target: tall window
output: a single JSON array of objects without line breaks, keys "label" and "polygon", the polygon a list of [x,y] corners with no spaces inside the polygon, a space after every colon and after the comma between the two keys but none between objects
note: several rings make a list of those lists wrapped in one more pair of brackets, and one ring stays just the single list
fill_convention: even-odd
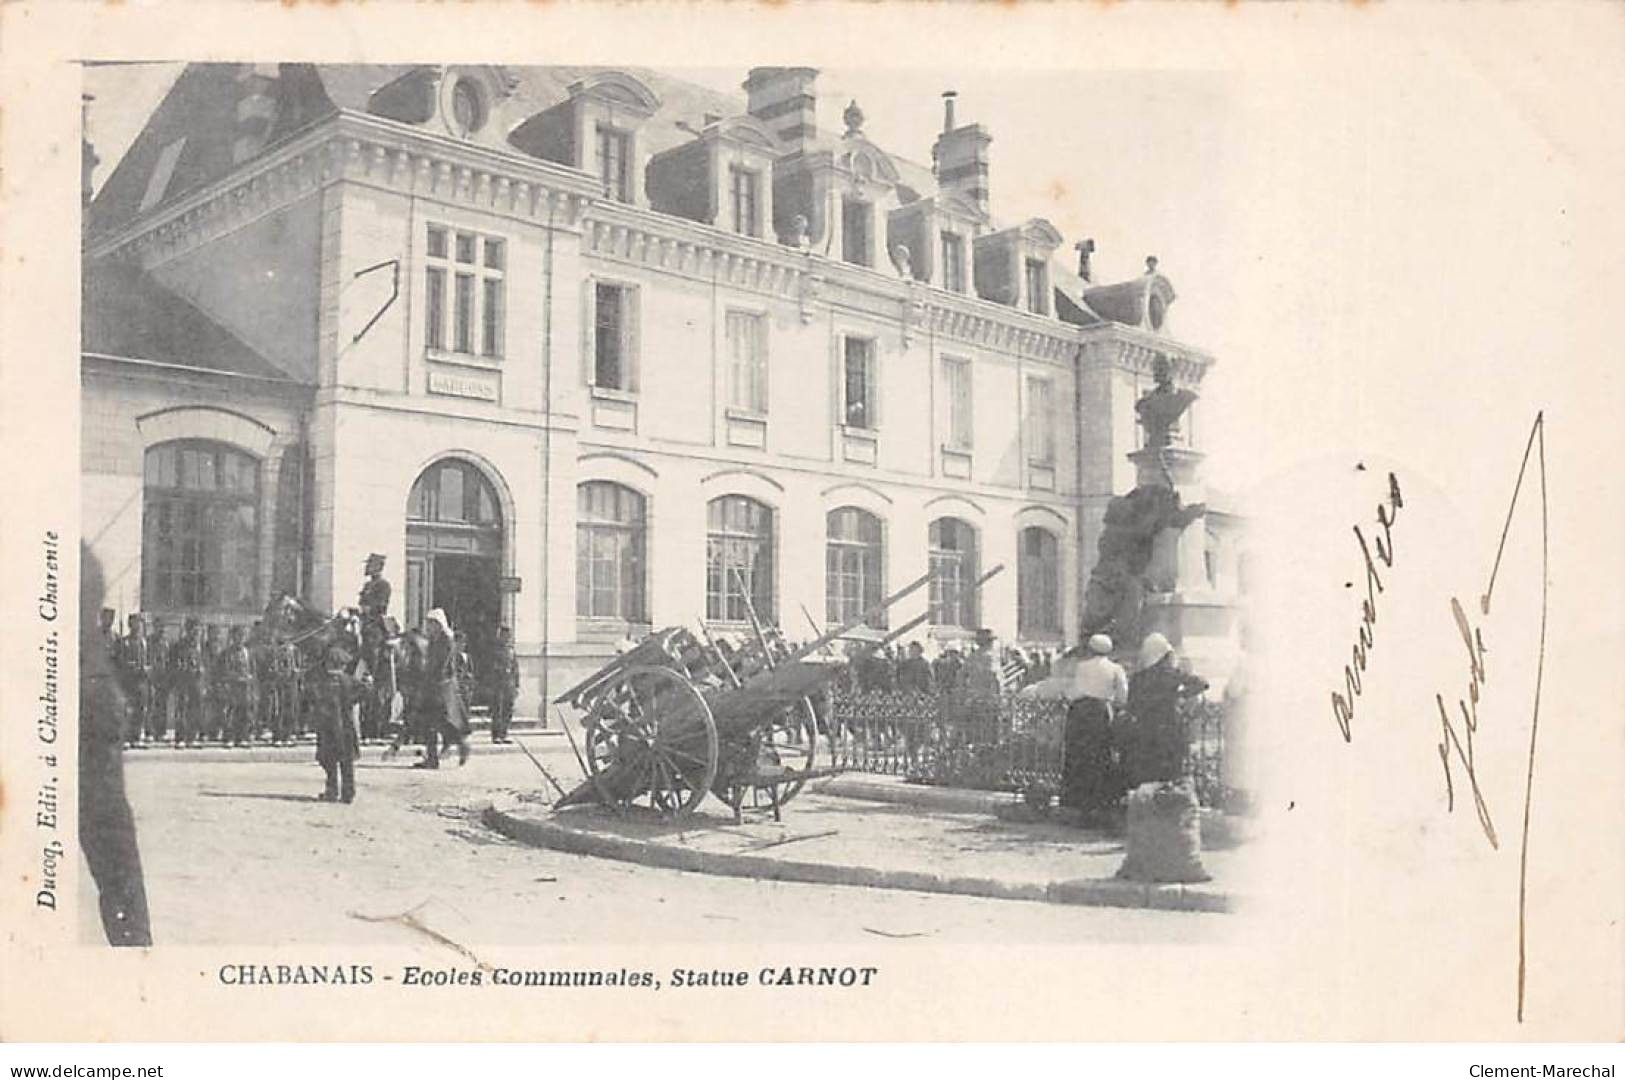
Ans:
[{"label": "tall window", "polygon": [[645,588],[646,515],[644,497],[628,487],[608,482],[589,482],[578,485],[577,528],[577,616],[584,618],[609,618],[634,623],[646,623]]},{"label": "tall window", "polygon": [[1035,313],[1044,314],[1048,312],[1048,292],[1047,269],[1044,261],[1039,259],[1027,259],[1025,265],[1027,302],[1029,310]]},{"label": "tall window", "polygon": [[870,233],[871,205],[863,200],[847,198],[842,201],[842,253],[844,261],[861,266],[868,266],[872,264]]},{"label": "tall window", "polygon": [[1027,425],[1030,463],[1052,466],[1055,459],[1055,431],[1052,381],[1046,378],[1029,376],[1027,380]]},{"label": "tall window", "polygon": [[942,259],[942,282],[944,289],[960,293],[966,292],[965,261],[965,248],[964,239],[956,233],[944,231],[940,234]]},{"label": "tall window", "polygon": [[151,447],[144,457],[144,476],[142,608],[155,611],[252,611],[258,607],[259,501],[260,467],[258,459],[224,444],[187,439]]},{"label": "tall window", "polygon": [[877,428],[875,343],[871,339],[848,337],[844,339],[844,424],[849,427],[871,430]]},{"label": "tall window", "polygon": [[760,173],[738,166],[731,166],[730,171],[731,203],[732,209],[732,229],[737,233],[754,237],[760,236],[759,203]]},{"label": "tall window", "polygon": [[978,564],[976,534],[971,524],[955,518],[939,518],[929,526],[929,567],[933,574],[930,586],[931,615],[930,622],[934,625],[974,628],[978,626],[976,595],[971,587],[978,576]]},{"label": "tall window", "polygon": [[599,282],[594,284],[593,355],[593,386],[629,392],[635,388],[634,376],[636,310],[634,304],[635,290],[628,286]]},{"label": "tall window", "polygon": [[1058,637],[1061,632],[1059,544],[1054,534],[1038,526],[1021,530],[1018,541],[1018,633],[1024,637]]},{"label": "tall window", "polygon": [[708,505],[707,568],[707,620],[745,622],[749,618],[746,601],[748,595],[758,618],[765,623],[774,623],[774,517],[771,507],[745,496],[729,495],[712,500]]},{"label": "tall window", "polygon": [[974,440],[973,412],[972,373],[971,361],[965,358],[945,357],[943,361],[943,378],[948,410],[947,425],[947,444],[949,448],[968,452],[972,449]]},{"label": "tall window", "polygon": [[[882,524],[879,518],[858,508],[848,507],[830,511],[827,516],[826,576],[826,617],[831,625],[844,625],[880,603],[884,597],[884,557]],[[886,613],[883,611],[867,619],[868,625],[880,629],[887,627]]]},{"label": "tall window", "polygon": [[505,242],[501,239],[429,225],[426,250],[425,335],[427,348],[497,359],[503,354],[505,306]]},{"label": "tall window", "polygon": [[630,138],[628,133],[606,125],[598,125],[596,130],[600,176],[606,196],[618,201],[631,202]]},{"label": "tall window", "polygon": [[732,407],[765,415],[768,409],[766,330],[766,316],[749,312],[729,311],[726,320],[726,333],[730,362],[730,389],[729,402]]}]

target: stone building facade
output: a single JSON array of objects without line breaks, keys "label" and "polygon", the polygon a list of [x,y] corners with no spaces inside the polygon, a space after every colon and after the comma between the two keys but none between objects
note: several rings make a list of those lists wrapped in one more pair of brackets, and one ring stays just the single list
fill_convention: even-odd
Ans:
[{"label": "stone building facade", "polygon": [[[796,639],[936,569],[932,617],[919,636],[955,641],[985,625],[1003,641],[1055,646],[1072,639],[1105,500],[1134,485],[1135,401],[1163,356],[1181,386],[1198,387],[1212,359],[1167,334],[1172,288],[1160,272],[1100,287],[1064,268],[1061,236],[1044,220],[997,223],[988,214],[991,134],[948,113],[931,169],[897,158],[869,141],[855,103],[835,129],[819,126],[813,69],[756,68],[732,96],[652,72],[603,69],[202,64],[189,66],[87,209],[84,282],[84,527],[122,610],[251,622],[276,590],[329,609],[353,602],[369,552],[385,553],[403,623],[441,605],[481,650],[499,623],[511,626],[523,669],[522,712],[598,664],[623,637],[675,622],[739,631],[746,598]],[[926,609],[923,592],[890,615],[893,627]],[[999,563],[1006,569],[971,596],[961,586]],[[1207,584],[1220,593],[1232,571],[1216,568]]]}]

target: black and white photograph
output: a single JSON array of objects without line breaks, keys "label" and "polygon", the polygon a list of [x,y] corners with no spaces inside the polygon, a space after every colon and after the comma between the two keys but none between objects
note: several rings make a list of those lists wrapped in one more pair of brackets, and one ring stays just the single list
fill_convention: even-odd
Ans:
[{"label": "black and white photograph", "polygon": [[[726,73],[605,66],[236,64],[86,65],[82,373],[85,572],[98,574],[94,648],[108,669],[105,728],[117,731],[142,859],[110,871],[129,901],[103,912],[107,936],[147,943],[350,941],[388,934],[345,907],[386,915],[421,864],[428,926],[458,910],[496,940],[729,940],[774,933],[820,942],[921,934],[978,942],[993,922],[1025,938],[1201,940],[1237,895],[1245,831],[1245,515],[1204,473],[1203,437],[1226,421],[1202,399],[1216,358],[1178,334],[1177,290],[1158,255],[1134,256],[998,199],[997,156],[1036,162],[1047,152],[1030,127],[999,137],[949,71],[913,75],[926,128],[868,122],[898,101],[875,73],[764,65]],[[337,861],[343,898],[310,888],[266,918],[247,899]],[[546,931],[487,899],[494,894],[592,912]],[[1173,80],[1167,92],[1222,115],[1219,80]],[[533,888],[550,849],[594,857],[546,889]],[[1035,76],[1007,90],[999,111],[1062,89],[1064,78]],[[134,129],[116,161],[93,135]],[[1125,79],[1099,79],[1100,95],[1138,100]],[[658,925],[635,912],[667,902]],[[198,888],[194,874],[238,868]]]},{"label": "black and white photograph", "polygon": [[[71,1043],[668,1043],[1457,1043],[1441,1074],[1601,1076],[1615,1067],[1625,999],[1625,756],[1619,415],[1625,125],[1625,10],[1598,3],[765,4],[35,3],[0,4],[0,376],[8,486],[3,565],[0,1039]],[[1128,1051],[1030,1068],[1142,1068]],[[396,1046],[406,1077],[455,1067]],[[52,1063],[159,1064],[59,1050]],[[297,1068],[270,1054],[243,1075]]]}]

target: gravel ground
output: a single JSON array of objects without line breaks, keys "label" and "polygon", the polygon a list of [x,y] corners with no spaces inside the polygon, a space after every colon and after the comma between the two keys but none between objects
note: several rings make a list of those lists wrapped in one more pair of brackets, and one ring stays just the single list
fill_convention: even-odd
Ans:
[{"label": "gravel ground", "polygon": [[[314,763],[160,759],[127,753],[127,782],[138,825],[156,943],[239,945],[406,943],[424,933],[394,917],[410,911],[421,926],[471,944],[758,942],[855,943],[881,938],[999,944],[1099,941],[1120,944],[1213,941],[1224,935],[1227,918],[1183,912],[1121,910],[713,877],[538,850],[506,840],[482,826],[477,807],[497,792],[540,793],[541,777],[523,755],[477,749],[468,767],[412,770],[404,758],[385,763],[373,747],[358,765],[359,800],[350,806],[320,802],[321,773]],[[530,744],[567,787],[577,772],[567,746],[538,739]]]}]

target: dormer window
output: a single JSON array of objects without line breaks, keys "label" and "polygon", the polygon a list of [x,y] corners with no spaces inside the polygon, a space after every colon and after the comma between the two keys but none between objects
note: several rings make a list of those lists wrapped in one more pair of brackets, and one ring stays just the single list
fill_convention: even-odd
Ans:
[{"label": "dormer window", "polygon": [[631,202],[630,139],[628,133],[607,125],[599,124],[596,129],[598,153],[599,173],[606,196],[617,201]]},{"label": "dormer window", "polygon": [[733,165],[730,169],[730,184],[732,215],[731,223],[733,231],[746,236],[757,237],[761,236],[760,215],[760,172]]},{"label": "dormer window", "polygon": [[963,294],[966,290],[965,259],[965,247],[964,238],[956,233],[945,231],[941,233],[942,278],[941,283],[945,290]]},{"label": "dormer window", "polygon": [[1029,258],[1025,263],[1025,290],[1028,309],[1035,314],[1047,314],[1049,309],[1048,298],[1048,279],[1046,263],[1042,260]]},{"label": "dormer window", "polygon": [[846,262],[861,266],[871,266],[870,237],[871,204],[862,200],[847,198],[842,201],[842,257]]},{"label": "dormer window", "polygon": [[453,88],[451,100],[451,111],[453,127],[457,134],[465,137],[473,134],[483,127],[486,113],[484,102],[479,89],[471,79],[465,77],[456,81]]}]

